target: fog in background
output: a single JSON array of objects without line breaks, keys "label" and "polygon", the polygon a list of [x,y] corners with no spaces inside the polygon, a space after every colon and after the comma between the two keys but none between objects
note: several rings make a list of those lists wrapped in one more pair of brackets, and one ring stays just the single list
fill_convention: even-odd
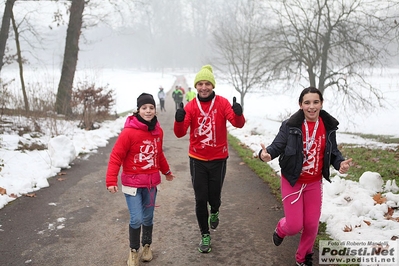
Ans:
[{"label": "fog in background", "polygon": [[[93,0],[85,7],[84,18],[84,26],[80,40],[80,47],[78,68],[137,68],[153,71],[161,71],[165,69],[188,68],[196,71],[202,64],[211,63],[215,54],[212,35],[219,32],[218,25],[236,15],[233,11],[239,0],[145,0],[139,1],[113,0],[111,5],[107,0]],[[16,0],[14,8],[14,12],[22,39],[21,43],[23,56],[27,59],[27,67],[37,68],[44,67],[61,68],[65,43],[66,32],[69,14],[67,14],[68,2],[32,1],[22,1]],[[10,30],[10,37],[7,45],[10,54],[16,50],[12,30]],[[57,9],[62,21],[55,22],[53,18]],[[0,6],[1,13],[5,9],[3,0]],[[399,62],[397,57],[392,59],[392,63]],[[397,49],[397,45],[393,44],[392,50]],[[263,10],[266,17],[268,10]],[[16,63],[11,66],[16,68]]]},{"label": "fog in background", "polygon": [[[78,68],[137,68],[153,71],[161,71],[166,68],[187,68],[195,70],[201,65],[209,62],[212,56],[211,37],[216,19],[230,1],[220,0],[213,1],[203,0],[172,0],[140,1],[111,1],[115,5],[111,5],[105,0],[93,1],[85,7],[83,28],[79,44],[80,48]],[[47,1],[28,2],[16,0],[14,8],[14,14],[19,27],[21,38],[22,54],[27,61],[25,65],[29,68],[61,68],[63,56],[67,26],[69,15],[66,11],[68,6],[63,2],[56,3]],[[10,54],[16,51],[13,31],[11,28],[7,45]],[[54,13],[58,10],[62,16],[63,22],[53,22]],[[0,11],[4,12],[4,1],[1,2]],[[6,67],[18,67],[15,63]]]}]

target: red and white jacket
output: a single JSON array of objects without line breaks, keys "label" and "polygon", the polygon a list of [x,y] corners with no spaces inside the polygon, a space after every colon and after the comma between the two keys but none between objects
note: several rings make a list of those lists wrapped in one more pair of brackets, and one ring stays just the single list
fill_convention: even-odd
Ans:
[{"label": "red and white jacket", "polygon": [[149,188],[154,187],[161,183],[160,171],[165,174],[171,171],[163,152],[163,131],[158,121],[154,130],[148,132],[148,126],[141,122],[134,116],[129,116],[126,121],[124,127],[117,140],[110,155],[106,177],[106,186],[117,186],[118,180],[118,174],[122,165],[121,181],[122,185],[137,188],[145,187]]},{"label": "red and white jacket", "polygon": [[200,101],[196,98],[186,104],[184,108],[186,115],[184,121],[180,122],[174,122],[174,132],[177,138],[185,136],[189,127],[190,127],[190,135],[189,156],[196,159],[207,161],[222,159],[226,159],[228,155],[227,129],[226,124],[228,120],[234,127],[241,128],[245,125],[245,119],[244,115],[239,116],[235,114],[229,101],[225,98],[216,94],[213,100],[204,102]]}]

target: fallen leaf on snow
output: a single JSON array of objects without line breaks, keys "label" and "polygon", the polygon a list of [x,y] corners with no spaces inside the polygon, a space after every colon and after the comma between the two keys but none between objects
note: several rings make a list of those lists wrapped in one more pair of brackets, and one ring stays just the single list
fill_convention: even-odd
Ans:
[{"label": "fallen leaf on snow", "polygon": [[351,232],[352,230],[352,226],[351,225],[349,226],[345,225],[345,228],[342,230],[345,232]]},{"label": "fallen leaf on snow", "polygon": [[387,216],[387,215],[392,216],[394,213],[394,209],[390,207],[388,207],[388,212],[384,215]]},{"label": "fallen leaf on snow", "polygon": [[369,227],[371,224],[371,222],[369,221],[363,220],[363,222],[367,224]]},{"label": "fallen leaf on snow", "polygon": [[373,197],[374,202],[375,200],[375,204],[382,204],[386,202],[386,198],[381,195],[381,193],[377,193],[377,195],[376,193]]},{"label": "fallen leaf on snow", "polygon": [[386,215],[385,218],[386,220],[390,220],[394,221],[399,222],[399,217],[393,217],[389,215]]}]

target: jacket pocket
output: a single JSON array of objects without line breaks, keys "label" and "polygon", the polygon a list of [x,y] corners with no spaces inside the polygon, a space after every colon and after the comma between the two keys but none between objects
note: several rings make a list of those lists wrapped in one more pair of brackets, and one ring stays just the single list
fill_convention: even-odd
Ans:
[{"label": "jacket pocket", "polygon": [[283,169],[290,169],[292,170],[295,165],[296,150],[293,148],[289,146],[286,146],[284,153],[280,155],[279,159],[280,167]]},{"label": "jacket pocket", "polygon": [[285,156],[294,156],[296,153],[296,149],[292,147],[287,145],[284,152]]}]

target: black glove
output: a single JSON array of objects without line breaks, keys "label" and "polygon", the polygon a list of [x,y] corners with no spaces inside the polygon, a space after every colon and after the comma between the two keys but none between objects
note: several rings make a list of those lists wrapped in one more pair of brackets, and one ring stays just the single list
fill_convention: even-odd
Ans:
[{"label": "black glove", "polygon": [[175,120],[176,122],[180,122],[184,121],[186,113],[184,109],[184,106],[182,102],[180,104],[180,108],[176,110],[175,116]]},{"label": "black glove", "polygon": [[233,103],[232,108],[235,114],[239,116],[241,116],[243,112],[242,107],[239,103],[236,102],[236,97],[233,97]]}]

